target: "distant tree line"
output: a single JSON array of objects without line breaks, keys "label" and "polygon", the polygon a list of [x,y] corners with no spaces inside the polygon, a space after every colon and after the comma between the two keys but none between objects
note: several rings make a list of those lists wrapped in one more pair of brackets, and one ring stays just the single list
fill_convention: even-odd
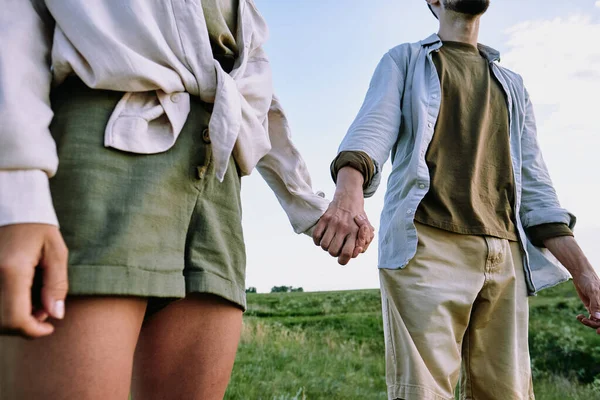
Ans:
[{"label": "distant tree line", "polygon": [[[300,292],[304,292],[304,290],[302,287],[282,286],[275,286],[271,289],[271,293],[285,293]],[[256,287],[250,287],[246,289],[246,293],[257,293],[257,291]]]},{"label": "distant tree line", "polygon": [[297,288],[290,286],[275,286],[271,289],[271,293],[280,293],[299,292],[304,292],[303,288],[301,287],[297,287]]}]

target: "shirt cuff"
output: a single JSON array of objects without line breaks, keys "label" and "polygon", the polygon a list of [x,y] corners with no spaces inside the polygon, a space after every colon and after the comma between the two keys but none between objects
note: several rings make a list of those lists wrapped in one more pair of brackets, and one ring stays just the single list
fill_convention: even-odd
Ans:
[{"label": "shirt cuff", "polygon": [[527,229],[527,232],[529,239],[534,246],[539,247],[545,247],[544,243],[546,240],[558,237],[570,236],[574,236],[573,232],[567,224],[561,223],[547,223],[549,224],[544,224],[533,226]]},{"label": "shirt cuff", "polygon": [[371,158],[366,153],[359,151],[344,151],[339,153],[332,163],[331,166],[331,173],[333,181],[337,184],[337,176],[340,170],[345,167],[352,167],[361,173],[364,179],[363,190],[369,187],[375,173],[375,166]]},{"label": "shirt cuff", "polygon": [[39,170],[6,170],[0,172],[0,226],[29,223],[35,223],[53,225],[58,226],[58,220],[53,205],[50,191],[48,175],[43,171]]}]

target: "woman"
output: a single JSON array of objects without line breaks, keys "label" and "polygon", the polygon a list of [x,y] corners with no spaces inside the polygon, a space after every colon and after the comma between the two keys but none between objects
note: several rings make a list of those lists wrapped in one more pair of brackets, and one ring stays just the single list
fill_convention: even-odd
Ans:
[{"label": "woman", "polygon": [[[0,399],[127,399],[130,389],[136,399],[222,399],[235,357],[245,305],[245,255],[241,224],[240,177],[257,168],[276,194],[297,233],[309,233],[327,207],[327,201],[312,191],[307,169],[291,141],[286,117],[272,91],[270,67],[262,46],[267,36],[267,28],[251,0],[175,0],[150,2],[145,0],[99,0],[92,3],[79,0],[8,0],[0,17],[0,188],[0,331],[41,340],[0,339]],[[372,227],[363,219],[359,242],[357,225],[345,241],[356,257],[373,238]]]}]

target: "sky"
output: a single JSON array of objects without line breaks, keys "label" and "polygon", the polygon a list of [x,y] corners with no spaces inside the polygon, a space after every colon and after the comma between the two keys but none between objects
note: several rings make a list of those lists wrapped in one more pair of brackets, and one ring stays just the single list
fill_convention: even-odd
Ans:
[{"label": "sky", "polygon": [[[275,90],[285,109],[290,122],[294,142],[305,159],[312,177],[314,190],[323,190],[330,200],[336,190],[329,174],[329,166],[342,139],[361,105],[374,69],[382,56],[390,49],[401,43],[418,41],[438,31],[438,25],[423,0],[254,0],[270,28],[270,39],[265,47],[273,68]],[[501,64],[521,74],[530,93],[537,117],[539,141],[562,205],[577,216],[576,238],[595,267],[600,271],[600,217],[597,212],[600,201],[600,123],[596,119],[600,110],[600,0],[492,0],[490,8],[482,20],[479,41],[501,51]],[[284,285],[302,287],[307,291],[344,290],[379,287],[377,267],[377,237],[367,252],[344,267],[312,242],[308,236],[296,235],[274,195],[258,173],[242,180],[243,222],[247,248],[247,287],[254,286],[261,292],[268,292],[274,286]],[[378,229],[386,184],[382,184],[377,194],[366,201],[365,209],[373,225]],[[390,168],[389,162],[384,168],[384,183]]]}]

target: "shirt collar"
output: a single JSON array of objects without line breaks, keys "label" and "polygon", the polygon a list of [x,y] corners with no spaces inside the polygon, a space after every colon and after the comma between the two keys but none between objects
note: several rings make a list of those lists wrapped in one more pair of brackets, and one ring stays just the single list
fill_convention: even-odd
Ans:
[{"label": "shirt collar", "polygon": [[[490,62],[500,61],[500,52],[488,46],[482,44],[478,44],[478,49],[486,59]],[[443,44],[441,38],[435,33],[420,42],[423,47],[432,47],[432,51],[441,48]]]}]

